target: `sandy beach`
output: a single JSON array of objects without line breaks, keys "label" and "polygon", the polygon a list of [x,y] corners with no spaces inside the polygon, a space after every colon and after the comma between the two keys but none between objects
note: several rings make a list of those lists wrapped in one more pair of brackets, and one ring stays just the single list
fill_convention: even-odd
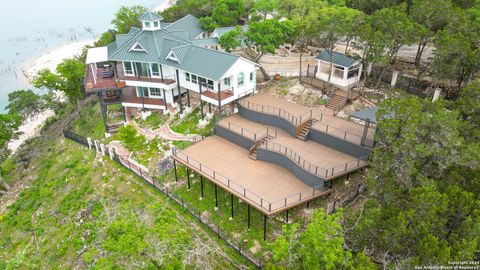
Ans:
[{"label": "sandy beach", "polygon": [[58,48],[51,51],[35,59],[22,70],[27,79],[31,82],[31,81],[38,71],[47,68],[53,71],[55,71],[57,65],[65,59],[74,57],[81,54],[84,47],[88,45],[93,45],[96,40],[91,40],[87,41],[84,41],[72,43]]}]

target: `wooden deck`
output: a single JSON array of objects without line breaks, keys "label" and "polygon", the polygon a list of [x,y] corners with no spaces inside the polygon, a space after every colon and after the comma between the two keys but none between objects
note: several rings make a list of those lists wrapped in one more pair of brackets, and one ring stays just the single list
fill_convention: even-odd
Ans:
[{"label": "wooden deck", "polygon": [[217,136],[211,136],[172,156],[178,161],[206,177],[213,182],[251,205],[265,214],[270,216],[311,200],[329,194],[330,191],[321,192],[312,188],[301,181],[287,170],[279,166],[267,162],[251,160],[248,156],[250,152],[224,139]]},{"label": "wooden deck", "polygon": [[116,89],[117,87],[115,76],[115,74],[108,78],[103,78],[102,76],[102,72],[106,69],[102,67],[97,68],[96,84],[93,77],[91,65],[87,65],[85,90],[88,92],[92,92],[104,90],[109,90]]},{"label": "wooden deck", "polygon": [[[218,101],[219,99],[219,97],[218,92],[212,91],[202,91],[202,95],[213,99]],[[233,96],[233,91],[220,91],[220,100],[224,100],[228,98]]]}]

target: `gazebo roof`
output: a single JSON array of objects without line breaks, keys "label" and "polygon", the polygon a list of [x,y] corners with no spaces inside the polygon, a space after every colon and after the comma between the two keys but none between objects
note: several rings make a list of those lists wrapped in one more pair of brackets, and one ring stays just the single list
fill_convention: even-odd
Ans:
[{"label": "gazebo roof", "polygon": [[[344,67],[350,67],[355,65],[359,63],[358,60],[349,57],[344,54],[332,51],[332,60],[333,64]],[[321,60],[326,62],[330,62],[330,52],[326,50],[324,50],[319,54],[317,55],[316,59]]]},{"label": "gazebo roof", "polygon": [[378,110],[378,107],[374,107],[372,108],[368,108],[361,111],[350,113],[350,116],[361,120],[368,121],[374,124],[378,124],[376,117],[376,114]]}]

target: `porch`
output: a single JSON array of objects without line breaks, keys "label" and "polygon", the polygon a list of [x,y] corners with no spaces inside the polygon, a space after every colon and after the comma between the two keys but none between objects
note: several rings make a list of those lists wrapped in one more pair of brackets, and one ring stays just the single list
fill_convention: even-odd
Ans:
[{"label": "porch", "polygon": [[138,97],[136,91],[135,87],[127,87],[122,90],[122,105],[125,107],[143,108],[150,109],[158,109],[162,110],[166,109],[166,107],[165,102],[163,98],[141,97]]},{"label": "porch", "polygon": [[118,73],[118,77],[120,80],[129,81],[144,82],[161,83],[166,85],[170,85],[176,83],[176,79],[174,74],[166,76],[162,75],[158,78],[146,76],[136,76],[132,75],[130,76],[125,74],[124,68],[122,63],[118,63],[116,66],[116,69]]}]

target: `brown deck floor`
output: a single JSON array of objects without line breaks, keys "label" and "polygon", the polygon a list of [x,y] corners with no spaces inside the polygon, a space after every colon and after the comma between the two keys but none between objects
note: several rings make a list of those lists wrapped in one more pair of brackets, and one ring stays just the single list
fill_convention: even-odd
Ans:
[{"label": "brown deck floor", "polygon": [[[326,146],[310,140],[304,141],[293,137],[289,134],[281,129],[272,126],[264,125],[246,119],[237,114],[235,114],[219,122],[220,125],[244,137],[252,140],[252,133],[256,132],[258,141],[263,135],[264,137],[266,128],[270,130],[269,134],[274,134],[277,136],[271,139],[267,144],[275,149],[288,147],[288,154],[291,149],[303,159],[307,161],[306,165],[311,172],[315,172],[314,166],[318,166],[317,174],[323,176],[329,169],[328,178],[331,178],[331,169],[335,168],[333,176],[338,177],[337,174],[345,170],[345,164],[348,163],[346,172],[352,171],[357,169],[357,158],[346,154]],[[361,161],[359,166],[365,166],[367,162]],[[241,128],[244,129],[242,134]],[[312,167],[307,164],[310,163]]]},{"label": "brown deck floor", "polygon": [[[225,187],[225,183],[221,186],[237,196],[242,193],[243,188],[246,188],[247,197],[239,196],[242,199],[248,202],[253,206],[263,212],[269,215],[282,211],[304,202],[325,194],[316,190],[315,197],[312,197],[312,188],[301,181],[286,169],[276,165],[267,162],[251,160],[248,156],[250,152],[218,136],[210,136],[180,152],[176,158],[185,164],[186,156],[190,157],[188,164],[195,164],[192,166],[198,168],[199,161],[202,165],[202,172],[208,172],[215,171],[217,175],[216,179],[229,179],[231,188]],[[220,182],[206,175],[210,179],[218,184]],[[285,197],[287,200],[287,206],[284,206]],[[269,211],[269,204],[271,204],[271,211]],[[262,203],[264,207],[258,207]],[[303,196],[298,196],[301,192]]]},{"label": "brown deck floor", "polygon": [[[102,72],[106,69],[102,67],[97,68],[97,72],[96,85],[93,77],[91,65],[88,65],[86,76],[86,91],[96,91],[106,89],[112,89],[117,88],[116,80],[114,75],[108,78],[103,78],[102,76]],[[89,86],[94,86],[90,89]]]},{"label": "brown deck floor", "polygon": [[[203,95],[207,97],[211,98],[218,101],[218,92],[210,91],[203,91],[202,94]],[[220,99],[223,100],[228,98],[234,95],[232,91],[220,91]]]},{"label": "brown deck floor", "polygon": [[298,104],[292,103],[281,97],[275,97],[269,94],[265,93],[259,93],[254,95],[247,98],[246,101],[249,101],[258,104],[270,106],[282,109],[287,111],[294,116],[297,117],[308,114],[312,110],[309,108]]}]

